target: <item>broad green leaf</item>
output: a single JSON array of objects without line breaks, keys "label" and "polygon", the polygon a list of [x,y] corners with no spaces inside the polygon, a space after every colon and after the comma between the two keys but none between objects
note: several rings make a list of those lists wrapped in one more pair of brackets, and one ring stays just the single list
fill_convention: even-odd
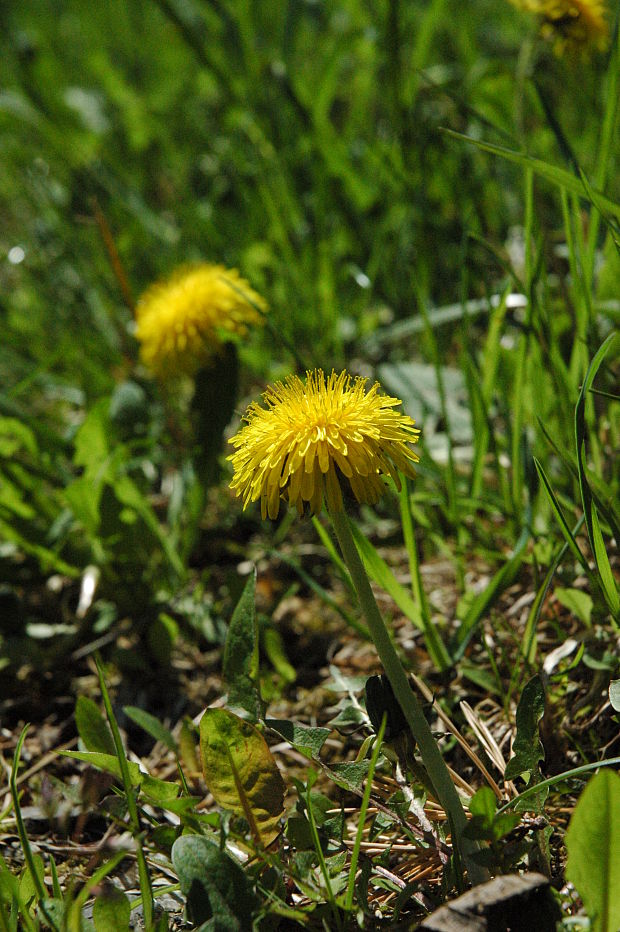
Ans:
[{"label": "broad green leaf", "polygon": [[205,923],[204,927],[214,930],[243,932],[252,928],[252,914],[257,901],[243,869],[228,855],[204,837],[195,835],[184,835],[177,839],[172,848],[172,862],[180,882],[181,890],[187,899],[188,911],[195,926]]},{"label": "broad green leaf", "polygon": [[[118,759],[115,755],[98,752],[62,751],[61,754],[74,759],[83,761],[90,764],[98,769],[111,773],[117,778],[122,779],[121,768]],[[130,761],[126,761],[132,786],[139,786],[144,776],[137,763]]]},{"label": "broad green leaf", "polygon": [[85,474],[69,484],[65,490],[65,496],[76,519],[82,523],[88,532],[92,535],[96,534],[100,523],[100,506],[103,489],[103,483]]},{"label": "broad green leaf", "polygon": [[128,897],[118,888],[109,882],[104,887],[103,892],[97,897],[93,906],[93,920],[96,932],[124,932],[129,929],[131,909]]},{"label": "broad green leaf", "polygon": [[355,792],[359,792],[367,776],[370,762],[369,759],[361,762],[345,762],[332,764],[326,771],[336,784],[345,789]]},{"label": "broad green leaf", "polygon": [[542,680],[539,675],[534,675],[525,686],[518,704],[516,715],[516,722],[517,732],[513,745],[513,756],[508,762],[504,775],[506,781],[525,774],[531,774],[537,770],[539,762],[544,759],[544,750],[539,737],[539,723],[544,714],[545,708],[545,694]]},{"label": "broad green leaf", "polygon": [[228,686],[228,706],[239,708],[249,713],[253,720],[257,720],[261,712],[261,703],[259,687],[257,682],[259,661],[258,642],[258,632],[255,609],[256,569],[252,570],[230,621],[226,640],[223,663],[223,673]]},{"label": "broad green leaf", "polygon": [[21,876],[19,883],[19,899],[24,903],[28,903],[34,901],[38,901],[38,890],[43,885],[45,873],[45,866],[41,855],[35,853],[33,856],[33,864],[39,883],[36,882],[29,867],[25,868]]},{"label": "broad green leaf", "polygon": [[593,605],[592,600],[588,593],[578,589],[557,587],[554,591],[554,594],[558,600],[564,607],[569,609],[575,616],[585,624],[589,626],[591,622],[591,616]]},{"label": "broad green leaf", "polygon": [[330,733],[331,729],[322,727],[309,727],[300,725],[293,721],[286,720],[266,719],[264,725],[276,732],[297,750],[309,757],[316,758]]},{"label": "broad green leaf", "polygon": [[609,686],[609,696],[610,702],[613,708],[616,712],[620,712],[620,679],[615,679],[617,680],[612,680]]},{"label": "broad green leaf", "polygon": [[153,777],[147,774],[142,774],[142,782],[141,787],[143,792],[151,798],[155,803],[166,807],[168,802],[177,798],[180,791],[180,786],[177,782],[168,781]]},{"label": "broad green leaf", "polygon": [[472,816],[478,816],[484,820],[486,825],[490,826],[496,814],[497,802],[497,797],[491,788],[487,786],[482,786],[474,795],[470,800],[468,808]]},{"label": "broad green leaf", "polygon": [[[446,446],[445,434],[449,432],[450,444],[470,446],[473,436],[471,411],[467,403],[467,387],[463,372],[455,367],[442,365],[439,372],[439,358],[433,353],[435,364],[407,362],[383,363],[378,368],[378,375],[385,388],[402,400],[404,410],[417,418],[422,417],[425,427],[424,440],[426,449],[439,459],[445,457]],[[422,301],[419,306],[426,324],[425,330],[427,339],[434,340],[429,314],[426,308],[426,302]],[[445,426],[440,430],[435,428],[439,420]]]},{"label": "broad green leaf", "polygon": [[10,903],[13,898],[17,899],[19,895],[19,880],[8,868],[3,859],[0,866],[0,903]]},{"label": "broad green leaf", "polygon": [[93,752],[100,752],[114,756],[115,752],[114,740],[107,722],[94,701],[87,696],[79,696],[76,703],[75,717],[78,733],[87,750]]},{"label": "broad green leaf", "polygon": [[137,707],[129,706],[125,706],[123,710],[128,717],[157,741],[161,742],[176,754],[177,751],[177,744],[171,732],[154,716]]},{"label": "broad green leaf", "polygon": [[106,398],[102,398],[92,407],[75,435],[74,446],[74,465],[84,467],[87,472],[96,474],[104,471],[109,453],[109,445],[108,438],[110,434],[108,412],[110,401]]},{"label": "broad green leaf", "polygon": [[616,932],[620,927],[620,821],[620,775],[607,769],[595,775],[583,791],[570,821],[565,840],[568,855],[566,867],[566,877],[574,885],[582,899],[592,925],[592,932]]},{"label": "broad green leaf", "polygon": [[205,780],[218,805],[246,818],[257,840],[266,845],[271,842],[279,830],[279,821],[284,805],[284,783],[274,759],[264,738],[253,725],[226,709],[207,709],[200,722],[200,749]]}]

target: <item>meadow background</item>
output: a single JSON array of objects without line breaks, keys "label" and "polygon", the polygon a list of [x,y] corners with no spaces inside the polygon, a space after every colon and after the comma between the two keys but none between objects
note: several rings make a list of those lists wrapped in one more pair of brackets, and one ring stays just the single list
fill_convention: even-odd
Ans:
[{"label": "meadow background", "polygon": [[[96,886],[88,857],[107,829],[122,833],[122,814],[92,817],[93,801],[108,797],[83,764],[48,752],[76,745],[75,697],[89,697],[76,721],[83,750],[102,751],[97,650],[125,738],[155,773],[179,782],[166,754],[184,762],[183,794],[205,796],[192,742],[192,718],[227,692],[220,669],[230,620],[255,566],[261,692],[274,718],[333,728],[328,759],[351,764],[370,728],[360,691],[368,674],[379,672],[324,523],[260,520],[260,508],[243,509],[228,488],[231,472],[221,439],[236,430],[245,405],[275,379],[316,366],[378,379],[422,429],[418,478],[401,498],[391,493],[374,509],[354,508],[363,552],[404,655],[490,768],[508,800],[528,786],[618,754],[618,510],[620,248],[617,3],[609,3],[610,39],[605,49],[559,54],[539,36],[539,22],[503,0],[362,3],[309,0],[136,0],[33,2],[0,7],[0,669],[3,761],[8,774],[23,723],[32,723],[23,748],[25,823],[7,791],[2,817],[2,928],[52,923],[40,905],[46,893],[76,922]],[[313,780],[304,765],[283,755],[281,767],[293,767],[288,800],[299,820],[266,875],[245,872],[254,918],[238,917],[239,928],[372,927],[374,909],[411,926],[453,889],[439,861],[428,876],[411,868],[405,854],[370,848],[366,891],[347,912],[338,898],[349,846],[343,841],[358,812],[349,795],[363,784],[330,782],[316,762],[325,853],[306,832]],[[236,267],[269,304],[268,324],[239,343],[240,385],[236,397],[218,373],[203,391],[205,411],[233,413],[197,445],[190,382],[162,384],[141,364],[133,331],[133,303],[152,282],[195,260]],[[564,830],[589,771],[573,781],[557,781],[523,822],[498,830],[491,815],[480,831],[492,848],[494,874],[529,864],[553,878],[565,919],[582,908],[577,894],[564,886]],[[169,852],[179,829],[241,839],[245,831],[211,805],[206,819],[177,805],[177,823],[148,813],[139,887],[144,898],[144,865],[175,883]],[[532,754],[506,785],[481,721],[508,761],[519,699],[532,681],[539,688],[523,738]],[[473,792],[485,782],[458,747],[446,740],[447,759]],[[40,868],[23,856],[22,830],[36,838],[45,891],[32,878]],[[381,757],[376,794],[388,799],[389,762]],[[339,828],[326,817],[330,803],[352,807]],[[198,467],[201,443],[218,462],[206,477]],[[134,711],[138,708],[164,723],[162,732]]]}]

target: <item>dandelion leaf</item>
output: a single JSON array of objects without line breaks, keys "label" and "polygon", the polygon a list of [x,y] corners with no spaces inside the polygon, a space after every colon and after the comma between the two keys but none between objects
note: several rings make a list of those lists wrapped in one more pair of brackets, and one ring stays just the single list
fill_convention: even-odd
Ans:
[{"label": "dandelion leaf", "polygon": [[279,831],[279,821],[284,805],[284,784],[272,754],[264,738],[254,726],[228,710],[222,709],[207,709],[203,716],[200,725],[200,748],[204,778],[218,805],[246,818],[256,842],[265,845],[269,844]]},{"label": "dandelion leaf", "polygon": [[545,703],[544,687],[540,676],[536,675],[530,679],[524,688],[517,708],[516,719],[517,732],[513,747],[514,754],[507,764],[504,776],[507,781],[525,774],[529,775],[537,771],[539,762],[544,759],[544,750],[539,737],[539,723],[544,713]]},{"label": "dandelion leaf", "polygon": [[223,665],[224,677],[228,685],[228,705],[246,711],[254,721],[261,715],[262,705],[257,681],[258,673],[258,634],[255,609],[256,572],[254,569],[248,579],[230,622],[226,640]]},{"label": "dandelion leaf", "polygon": [[252,916],[255,900],[250,884],[243,870],[233,859],[204,837],[193,835],[185,835],[177,839],[172,848],[172,861],[180,882],[181,890],[187,899],[188,912],[195,926],[205,923],[204,927],[220,930],[236,930],[240,931],[252,928]]},{"label": "dandelion leaf", "polygon": [[592,932],[611,932],[620,928],[620,849],[618,842],[620,835],[620,776],[606,768],[592,778],[581,795],[571,819],[566,836],[567,859],[566,878],[574,885],[582,899],[591,923]]}]

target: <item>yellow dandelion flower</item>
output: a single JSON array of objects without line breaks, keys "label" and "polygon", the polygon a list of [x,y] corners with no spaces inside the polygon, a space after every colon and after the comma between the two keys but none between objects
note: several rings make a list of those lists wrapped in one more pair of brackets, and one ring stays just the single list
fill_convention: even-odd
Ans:
[{"label": "yellow dandelion flower", "polygon": [[136,335],[141,345],[141,357],[144,363],[160,377],[182,373],[192,374],[218,352],[227,335],[245,336],[249,326],[263,323],[263,316],[267,309],[266,303],[234,269],[227,269],[223,266],[203,263],[178,269],[167,279],[153,284],[141,297],[136,308]]},{"label": "yellow dandelion flower", "polygon": [[289,376],[285,382],[278,382],[263,394],[266,408],[253,401],[244,418],[246,425],[229,441],[237,450],[229,457],[235,469],[231,486],[243,499],[243,508],[260,497],[262,517],[277,518],[282,496],[302,514],[306,503],[312,513],[319,513],[325,496],[329,511],[342,511],[341,479],[346,477],[358,502],[376,503],[385,490],[381,475],[390,475],[400,489],[399,470],[411,478],[414,474],[412,464],[420,459],[407,445],[418,440],[419,432],[411,418],[393,409],[402,403],[399,399],[379,394],[378,382],[365,392],[366,379],[358,377],[353,381],[346,371],[328,376],[321,369],[307,372],[305,384],[296,376]]},{"label": "yellow dandelion flower", "polygon": [[513,4],[519,8],[539,16],[541,23],[541,35],[553,44],[554,51],[558,54],[583,52],[588,47],[604,49],[609,41],[609,24],[607,18],[607,6],[604,0],[512,0]]}]

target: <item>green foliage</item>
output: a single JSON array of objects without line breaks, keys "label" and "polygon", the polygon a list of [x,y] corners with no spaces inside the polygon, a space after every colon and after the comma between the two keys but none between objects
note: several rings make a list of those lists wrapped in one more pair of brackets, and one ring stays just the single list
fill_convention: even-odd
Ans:
[{"label": "green foliage", "polygon": [[497,797],[491,788],[486,786],[479,789],[469,802],[471,818],[465,830],[467,837],[487,843],[475,856],[478,862],[496,872],[504,873],[514,868],[531,846],[528,842],[522,841],[514,844],[502,843],[519,824],[520,816],[513,812],[497,813]]},{"label": "green foliage", "polygon": [[258,631],[255,609],[256,569],[252,570],[229,624],[223,659],[223,674],[229,687],[228,704],[231,708],[243,709],[254,721],[260,716],[262,706],[258,681],[259,656]]},{"label": "green foliage", "polygon": [[229,856],[205,838],[194,835],[185,835],[176,840],[172,850],[172,862],[180,881],[182,893],[186,896],[188,913],[195,926],[225,932],[239,932],[251,928],[253,912],[257,904],[247,877],[241,867]]},{"label": "green foliage", "polygon": [[[391,884],[360,851],[363,817],[354,829],[359,871],[356,879],[343,848],[345,818],[318,778],[357,799],[383,764],[378,748],[335,761],[329,728],[265,716],[259,652],[274,668],[283,700],[307,686],[283,628],[255,610],[255,572],[239,597],[235,564],[278,555],[304,599],[308,592],[366,642],[349,577],[324,527],[314,522],[348,595],[346,600],[317,558],[282,545],[287,525],[259,532],[255,509],[243,516],[227,495],[222,439],[230,422],[264,382],[314,364],[376,374],[422,428],[418,478],[371,510],[360,508],[353,529],[368,572],[412,628],[406,654],[416,669],[431,657],[435,698],[450,708],[471,683],[509,708],[517,684],[526,682],[517,710],[517,735],[505,778],[530,782],[501,807],[487,788],[473,797],[469,833],[486,846],[479,859],[496,870],[511,869],[531,842],[518,835],[516,811],[541,810],[547,792],[562,793],[598,765],[609,722],[568,734],[582,765],[542,781],[540,727],[545,699],[538,668],[566,633],[582,642],[572,662],[546,680],[550,707],[586,713],[616,675],[620,600],[613,540],[620,539],[618,340],[620,177],[617,171],[619,44],[578,64],[552,57],[524,31],[524,19],[504,0],[467,4],[390,2],[385,5],[166,0],[91,5],[43,0],[0,10],[0,198],[4,205],[0,251],[0,677],[22,719],[22,702],[82,675],[84,660],[100,642],[108,660],[131,663],[141,703],[150,677],[169,676],[161,693],[175,694],[179,651],[222,644],[227,703],[253,722],[210,708],[200,728],[204,773],[226,815],[196,809],[196,728],[185,722],[176,738],[171,709],[124,707],[128,719],[169,750],[180,773],[163,780],[129,760],[103,679],[104,715],[91,698],[79,697],[74,715],[81,746],[63,758],[111,774],[116,811],[134,843],[146,922],[154,928],[151,854],[172,858],[195,923],[210,928],[276,927],[278,921],[338,928],[346,921],[375,922],[377,888]],[[265,329],[229,346],[213,367],[176,386],[156,384],[140,363],[132,332],[134,296],[177,265],[202,258],[238,267],[270,304]],[[107,879],[125,852],[106,857],[79,889],[61,891],[54,863],[29,844],[17,777],[25,732],[17,744],[11,777],[11,821],[25,856],[23,868],[0,862],[0,924],[4,928],[90,928],[81,911],[92,897],[94,928],[127,928],[127,900]],[[568,834],[569,869],[596,927],[619,925],[602,882],[614,869],[617,782],[609,774],[587,787]],[[228,840],[266,842],[277,832],[284,790],[261,730],[263,726],[317,768],[298,781],[299,803],[287,822],[287,854],[261,851],[260,871],[240,867],[224,849]],[[335,673],[338,699],[331,724],[357,739],[369,720],[358,696],[364,682]],[[419,889],[408,884],[389,901],[395,921]],[[508,608],[516,588],[533,597],[524,622]],[[388,564],[380,547],[403,541],[402,567]],[[617,678],[608,687],[614,722],[620,707]],[[394,798],[395,817],[409,818],[408,801]],[[449,581],[430,585],[435,565]]]},{"label": "green foliage", "polygon": [[620,888],[620,851],[618,845],[620,830],[620,778],[617,773],[605,769],[592,778],[583,792],[575,809],[566,836],[567,858],[566,877],[574,884],[582,899],[592,925],[593,932],[610,932],[620,926],[620,900],[617,893]]},{"label": "green foliage", "polygon": [[331,728],[303,726],[294,721],[265,718],[265,725],[291,744],[299,752],[310,758],[317,758],[319,753],[331,731]]},{"label": "green foliage", "polygon": [[106,885],[102,893],[96,898],[93,907],[93,920],[96,932],[124,932],[130,928],[130,901],[123,892],[112,885]]},{"label": "green foliage", "polygon": [[538,770],[539,762],[544,759],[544,750],[539,737],[539,723],[545,713],[545,692],[541,676],[537,675],[529,680],[524,687],[518,704],[516,716],[516,725],[517,731],[513,746],[513,757],[508,761],[504,774],[504,780],[510,780],[522,775],[529,782]]},{"label": "green foliage", "polygon": [[76,703],[75,714],[76,726],[80,737],[84,745],[89,752],[97,752],[105,754],[109,757],[115,754],[115,747],[113,738],[109,728],[96,703],[87,696],[79,696]]},{"label": "green foliage", "polygon": [[219,805],[245,817],[250,826],[255,842],[259,845],[268,845],[278,833],[278,827],[284,804],[284,784],[277,766],[264,738],[254,726],[225,709],[207,709],[200,721],[200,751],[205,782]]}]

